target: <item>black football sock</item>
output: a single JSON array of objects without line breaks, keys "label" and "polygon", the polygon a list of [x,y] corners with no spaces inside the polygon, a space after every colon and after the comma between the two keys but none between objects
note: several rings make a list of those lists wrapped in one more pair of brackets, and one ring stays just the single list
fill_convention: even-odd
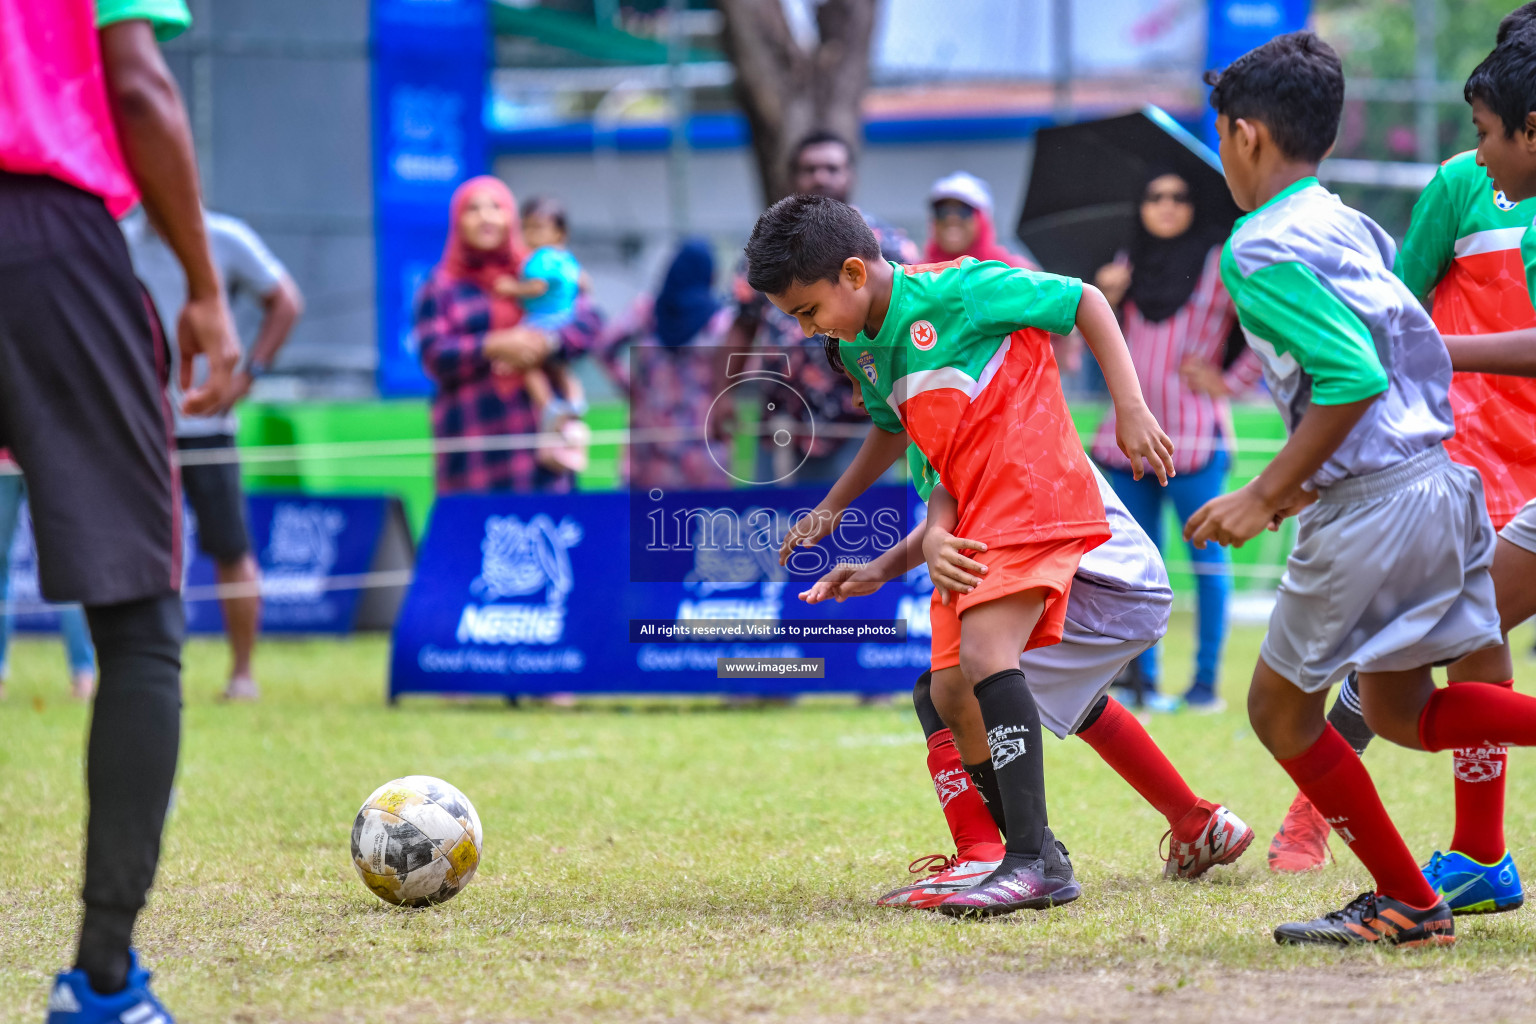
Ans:
[{"label": "black football sock", "polygon": [[180,718],[180,654],[185,619],[179,595],[171,595],[86,610],[99,665],[98,689],[93,708],[87,750],[88,812],[83,896],[85,908],[76,963],[99,994],[111,994],[126,986],[131,929],[153,880],[177,761]]},{"label": "black football sock", "polygon": [[919,678],[914,686],[913,695],[914,710],[924,733],[925,740],[930,738],[947,727],[937,710],[931,695],[931,672],[925,671]]},{"label": "black football sock", "polygon": [[1006,821],[1006,848],[1010,856],[1032,858],[1041,854],[1047,821],[1039,713],[1022,671],[1009,669],[988,676],[973,687],[980,706]]},{"label": "black football sock", "polygon": [[1375,735],[1363,718],[1358,691],[1356,674],[1350,673],[1346,678],[1334,703],[1327,716],[1328,720],[1358,755],[1362,754]]},{"label": "black football sock", "polygon": [[996,772],[989,761],[974,765],[962,764],[978,793],[982,798],[999,832],[1003,835],[1007,836],[1006,818]]}]

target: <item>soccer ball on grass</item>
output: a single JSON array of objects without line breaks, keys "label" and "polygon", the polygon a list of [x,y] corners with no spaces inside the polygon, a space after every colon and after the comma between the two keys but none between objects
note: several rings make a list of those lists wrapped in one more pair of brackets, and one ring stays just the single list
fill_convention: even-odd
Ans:
[{"label": "soccer ball on grass", "polygon": [[356,817],[351,834],[352,860],[365,885],[382,900],[399,906],[418,907],[445,902],[464,888],[474,876],[480,860],[483,838],[480,821],[471,803],[459,790],[441,780],[426,776],[408,776],[383,785],[367,799]]}]

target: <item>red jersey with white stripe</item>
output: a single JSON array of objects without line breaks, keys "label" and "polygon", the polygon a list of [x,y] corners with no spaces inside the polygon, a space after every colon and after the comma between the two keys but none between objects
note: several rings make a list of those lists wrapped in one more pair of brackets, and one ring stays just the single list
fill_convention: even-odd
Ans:
[{"label": "red jersey with white stripe", "polygon": [[[1521,239],[1536,213],[1536,199],[1510,204],[1476,163],[1474,151],[1446,160],[1414,206],[1413,219],[1396,263],[1397,274],[1427,306],[1442,334],[1467,335],[1506,332],[1536,326],[1521,250]],[[1450,391],[1456,433],[1445,445],[1453,459],[1478,470],[1483,480],[1489,515],[1500,529],[1536,494],[1536,380],[1502,375],[1456,373]]]},{"label": "red jersey with white stripe", "polygon": [[960,505],[957,535],[998,546],[1082,538],[1090,550],[1110,537],[1095,477],[1068,410],[1048,336],[1072,331],[1082,290],[1081,281],[966,257],[952,262],[905,267],[895,264],[891,301],[878,335],[840,342],[842,361],[860,380],[867,409],[879,428],[895,433],[905,429]]}]

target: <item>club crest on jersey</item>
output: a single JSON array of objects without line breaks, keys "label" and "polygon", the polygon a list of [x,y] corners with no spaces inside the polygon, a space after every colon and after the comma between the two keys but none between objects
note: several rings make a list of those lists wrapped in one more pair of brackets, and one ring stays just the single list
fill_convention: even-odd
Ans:
[{"label": "club crest on jersey", "polygon": [[1495,190],[1493,200],[1496,206],[1499,210],[1507,212],[1514,209],[1518,203],[1509,200],[1506,196],[1503,190]]},{"label": "club crest on jersey", "polygon": [[925,320],[921,320],[912,324],[909,331],[912,344],[921,351],[927,351],[933,348],[937,340],[937,332],[931,323]]},{"label": "club crest on jersey", "polygon": [[878,374],[873,355],[866,349],[857,357],[857,363],[861,370],[872,385],[878,386]]}]

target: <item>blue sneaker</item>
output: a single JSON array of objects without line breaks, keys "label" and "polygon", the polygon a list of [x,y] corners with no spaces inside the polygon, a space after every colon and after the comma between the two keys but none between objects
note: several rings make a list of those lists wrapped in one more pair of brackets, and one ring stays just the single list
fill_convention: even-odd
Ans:
[{"label": "blue sneaker", "polygon": [[136,955],[131,952],[127,984],[123,990],[110,996],[101,996],[92,989],[84,972],[76,968],[58,975],[47,1005],[47,1024],[174,1024],[174,1019],[149,990],[150,972],[140,967]]},{"label": "blue sneaker", "polygon": [[1182,698],[1161,693],[1155,690],[1148,690],[1142,694],[1141,708],[1149,712],[1160,714],[1172,714],[1181,710],[1184,703]]},{"label": "blue sneaker", "polygon": [[1523,891],[1516,866],[1509,852],[1495,865],[1481,864],[1456,851],[1444,852],[1436,851],[1422,870],[1430,886],[1446,900],[1455,915],[1498,913],[1515,910],[1523,904]]}]

